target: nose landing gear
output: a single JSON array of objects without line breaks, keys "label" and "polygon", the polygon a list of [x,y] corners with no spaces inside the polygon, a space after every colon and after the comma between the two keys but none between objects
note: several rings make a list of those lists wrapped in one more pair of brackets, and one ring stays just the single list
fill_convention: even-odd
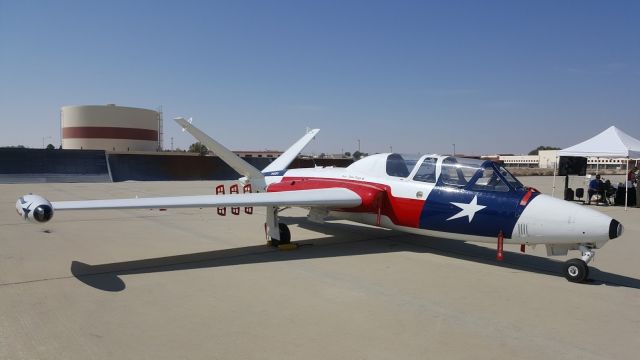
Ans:
[{"label": "nose landing gear", "polygon": [[566,279],[571,282],[577,282],[577,283],[585,281],[588,277],[589,273],[588,263],[592,260],[596,253],[592,249],[585,245],[580,245],[579,248],[583,256],[579,259],[571,259],[565,262],[563,269],[564,274]]}]

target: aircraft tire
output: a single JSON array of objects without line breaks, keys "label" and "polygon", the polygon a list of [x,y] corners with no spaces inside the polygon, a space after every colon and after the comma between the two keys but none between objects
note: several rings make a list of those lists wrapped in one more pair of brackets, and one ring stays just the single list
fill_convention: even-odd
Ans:
[{"label": "aircraft tire", "polygon": [[568,281],[578,283],[582,282],[587,279],[589,271],[587,264],[583,260],[579,259],[570,259],[564,263],[563,270],[565,277]]},{"label": "aircraft tire", "polygon": [[289,244],[291,240],[291,234],[289,229],[287,225],[283,223],[279,223],[279,230],[280,238],[278,241],[278,245],[287,244]]}]

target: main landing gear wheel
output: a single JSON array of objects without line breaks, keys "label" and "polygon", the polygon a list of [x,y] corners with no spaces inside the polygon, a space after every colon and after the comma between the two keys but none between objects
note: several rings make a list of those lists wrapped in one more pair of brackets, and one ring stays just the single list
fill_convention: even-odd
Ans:
[{"label": "main landing gear wheel", "polygon": [[280,234],[279,245],[288,244],[291,242],[291,234],[289,229],[287,225],[283,223],[279,223],[279,232]]},{"label": "main landing gear wheel", "polygon": [[271,239],[271,244],[272,246],[277,247],[280,245],[290,244],[291,240],[291,234],[289,229],[287,225],[283,223],[278,223],[279,229],[279,239]]},{"label": "main landing gear wheel", "polygon": [[565,262],[563,269],[565,277],[568,281],[578,283],[582,282],[587,279],[589,273],[589,269],[586,262],[580,259],[572,259]]}]

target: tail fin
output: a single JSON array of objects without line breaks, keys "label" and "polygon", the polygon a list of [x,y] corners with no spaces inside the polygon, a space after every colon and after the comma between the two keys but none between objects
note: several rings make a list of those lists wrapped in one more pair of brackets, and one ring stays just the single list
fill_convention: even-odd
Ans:
[{"label": "tail fin", "polygon": [[174,119],[183,129],[187,131],[201,143],[205,145],[208,149],[212,151],[226,163],[236,171],[250,180],[264,179],[264,175],[256,168],[242,159],[237,155],[216,141],[194,126],[184,118],[180,117]]},{"label": "tail fin", "polygon": [[309,131],[301,138],[281,155],[274,161],[267,166],[262,172],[267,172],[278,171],[286,169],[290,164],[306,146],[315,136],[321,129],[314,129]]}]

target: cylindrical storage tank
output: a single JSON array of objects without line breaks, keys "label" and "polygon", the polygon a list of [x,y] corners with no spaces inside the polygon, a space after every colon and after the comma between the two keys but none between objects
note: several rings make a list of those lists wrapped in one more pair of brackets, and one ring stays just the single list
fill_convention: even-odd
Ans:
[{"label": "cylindrical storage tank", "polygon": [[115,151],[155,151],[159,149],[159,140],[160,116],[157,111],[139,108],[123,107],[110,104],[104,105],[66,106],[61,108],[61,136],[63,149],[85,149]]}]

